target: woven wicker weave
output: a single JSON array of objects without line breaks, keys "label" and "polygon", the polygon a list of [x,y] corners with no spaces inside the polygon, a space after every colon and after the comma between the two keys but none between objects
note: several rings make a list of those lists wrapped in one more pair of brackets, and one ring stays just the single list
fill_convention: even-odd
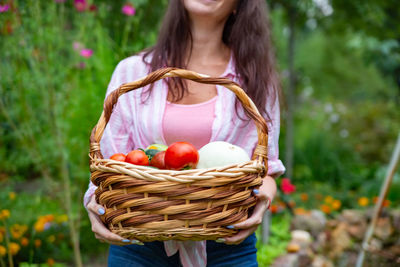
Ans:
[{"label": "woven wicker weave", "polygon": [[[236,83],[224,78],[213,78],[190,71],[173,68],[164,68],[151,73],[147,76],[134,82],[124,84],[107,97],[102,114],[90,137],[90,160],[91,180],[98,188],[95,193],[97,201],[105,207],[106,212],[101,218],[111,231],[125,238],[136,239],[145,242],[159,240],[210,240],[233,235],[237,230],[225,228],[227,226],[245,220],[256,203],[256,198],[251,191],[262,184],[262,176],[266,173],[267,159],[267,125],[252,101]],[[202,83],[222,85],[234,92],[248,114],[254,121],[257,127],[258,135],[258,144],[255,150],[251,161],[238,165],[225,166],[217,168],[185,170],[181,171],[161,170],[103,158],[99,143],[112,112],[114,106],[121,95],[167,77],[180,77]]]}]

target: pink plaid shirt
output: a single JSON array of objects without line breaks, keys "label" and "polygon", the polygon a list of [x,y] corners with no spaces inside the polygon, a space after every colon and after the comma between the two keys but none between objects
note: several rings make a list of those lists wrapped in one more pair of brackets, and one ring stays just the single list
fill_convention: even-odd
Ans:
[{"label": "pink plaid shirt", "polygon": [[[114,153],[125,153],[137,148],[144,148],[153,143],[162,143],[162,121],[166,104],[168,89],[165,82],[161,80],[154,83],[153,91],[148,100],[143,104],[141,94],[144,88],[140,88],[121,96],[113,111],[100,143],[102,153],[105,158],[109,158]],[[218,98],[215,105],[215,117],[212,127],[211,141],[225,141],[239,146],[246,150],[250,157],[258,141],[255,123],[241,120],[235,112],[235,94],[228,89],[217,85]],[[267,108],[272,121],[268,125],[269,129],[268,148],[268,175],[276,177],[284,173],[285,169],[278,157],[279,153],[278,143],[280,126],[280,114],[278,98],[275,102],[269,101]],[[181,261],[184,267],[191,266],[206,266],[206,241],[166,241],[164,244],[167,255],[171,256],[179,250]],[[107,95],[124,83],[131,82],[143,77],[149,73],[149,68],[142,60],[141,54],[124,59],[117,65],[107,89]],[[225,77],[241,84],[234,68],[233,58],[231,57],[229,64],[221,77]],[[97,187],[90,182],[84,197],[85,208]],[[245,117],[244,112],[241,108],[239,112],[240,117]]]}]

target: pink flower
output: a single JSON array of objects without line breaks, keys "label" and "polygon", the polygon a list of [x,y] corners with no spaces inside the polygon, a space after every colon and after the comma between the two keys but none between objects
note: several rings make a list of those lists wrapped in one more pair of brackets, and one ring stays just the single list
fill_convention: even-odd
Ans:
[{"label": "pink flower", "polygon": [[90,58],[92,56],[93,52],[93,50],[89,49],[83,49],[80,51],[80,55],[86,58]]},{"label": "pink flower", "polygon": [[128,16],[132,16],[135,15],[136,10],[135,9],[131,4],[125,4],[122,8],[122,13]]},{"label": "pink flower", "polygon": [[74,5],[76,9],[78,12],[82,12],[88,9],[88,5],[86,1],[87,0],[74,0]]},{"label": "pink flower", "polygon": [[9,10],[10,6],[9,4],[3,4],[5,5],[0,5],[0,13],[7,12]]},{"label": "pink flower", "polygon": [[296,189],[295,185],[291,184],[291,182],[289,178],[282,178],[281,186],[281,190],[282,190],[284,194],[290,194],[296,191]]}]

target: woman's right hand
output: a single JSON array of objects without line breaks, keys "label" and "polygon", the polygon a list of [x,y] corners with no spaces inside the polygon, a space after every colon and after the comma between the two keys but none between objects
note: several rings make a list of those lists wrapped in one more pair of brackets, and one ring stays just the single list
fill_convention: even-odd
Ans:
[{"label": "woman's right hand", "polygon": [[104,214],[105,211],[103,206],[100,205],[96,202],[95,195],[93,195],[90,200],[87,206],[88,215],[92,226],[92,230],[94,233],[96,238],[101,242],[106,242],[115,245],[127,245],[132,244],[143,245],[143,243],[137,240],[133,240],[125,239],[116,234],[113,233],[105,227],[99,216]]}]

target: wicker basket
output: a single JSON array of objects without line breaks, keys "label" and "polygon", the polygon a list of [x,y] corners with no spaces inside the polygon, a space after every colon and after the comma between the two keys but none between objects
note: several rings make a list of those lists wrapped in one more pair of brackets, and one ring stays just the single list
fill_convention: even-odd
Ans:
[{"label": "wicker basket", "polygon": [[[91,180],[98,188],[95,193],[97,201],[105,207],[105,213],[101,218],[111,231],[125,238],[136,239],[145,242],[151,241],[178,240],[210,240],[233,235],[238,230],[232,229],[227,229],[226,226],[245,220],[256,203],[256,198],[251,191],[262,184],[262,177],[266,173],[267,159],[267,125],[254,104],[237,84],[225,78],[213,78],[187,70],[172,68],[163,68],[151,73],[147,76],[134,82],[124,84],[107,97],[102,114],[90,137],[90,160]],[[241,164],[208,169],[197,169],[178,171],[156,169],[103,158],[99,143],[112,112],[114,106],[121,95],[167,77],[179,77],[202,83],[222,85],[235,93],[246,111],[256,124],[258,133],[258,144],[255,150],[251,161]]]}]

